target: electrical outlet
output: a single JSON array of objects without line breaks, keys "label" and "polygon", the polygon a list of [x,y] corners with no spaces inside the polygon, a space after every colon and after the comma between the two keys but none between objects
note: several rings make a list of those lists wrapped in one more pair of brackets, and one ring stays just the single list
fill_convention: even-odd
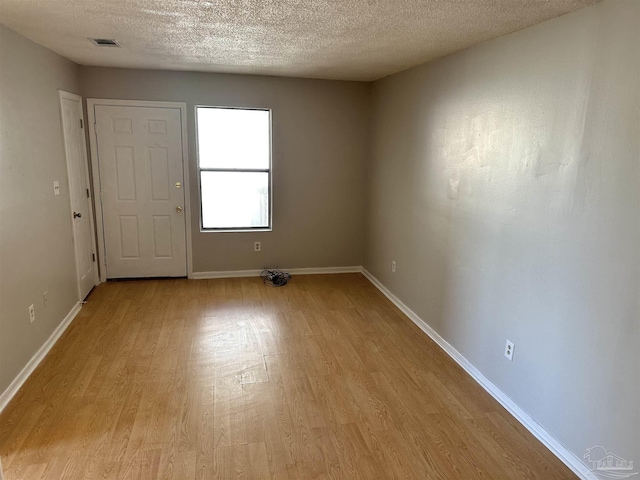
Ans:
[{"label": "electrical outlet", "polygon": [[45,291],[43,294],[43,302],[44,308],[47,308],[48,300],[48,291]]},{"label": "electrical outlet", "polygon": [[59,180],[58,182],[57,180],[53,182],[54,195],[56,196],[60,195],[60,189]]},{"label": "electrical outlet", "polygon": [[391,269],[392,273],[395,273],[396,271],[396,261],[392,261],[391,265]]},{"label": "electrical outlet", "polygon": [[29,313],[30,323],[33,323],[35,320],[35,309],[33,304],[31,305],[30,305],[28,309]]},{"label": "electrical outlet", "polygon": [[254,244],[254,251],[257,252],[261,251],[261,242],[257,241],[255,241]]},{"label": "electrical outlet", "polygon": [[514,347],[514,343],[507,339],[505,349],[504,355],[509,361],[513,361]]}]

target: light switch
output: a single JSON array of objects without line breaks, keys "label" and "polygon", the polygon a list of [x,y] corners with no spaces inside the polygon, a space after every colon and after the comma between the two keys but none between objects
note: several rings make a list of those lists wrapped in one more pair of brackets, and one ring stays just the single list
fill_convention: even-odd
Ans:
[{"label": "light switch", "polygon": [[53,187],[55,197],[56,196],[60,195],[60,189],[59,180],[58,182],[57,180],[53,182]]}]

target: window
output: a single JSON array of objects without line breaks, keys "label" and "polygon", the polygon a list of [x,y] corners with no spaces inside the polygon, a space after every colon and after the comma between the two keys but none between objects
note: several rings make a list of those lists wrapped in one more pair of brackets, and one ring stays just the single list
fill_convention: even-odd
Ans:
[{"label": "window", "polygon": [[271,111],[263,109],[252,109],[209,107],[196,107],[197,127],[198,158],[201,210],[201,225],[203,230],[232,230],[269,229],[271,224]]}]

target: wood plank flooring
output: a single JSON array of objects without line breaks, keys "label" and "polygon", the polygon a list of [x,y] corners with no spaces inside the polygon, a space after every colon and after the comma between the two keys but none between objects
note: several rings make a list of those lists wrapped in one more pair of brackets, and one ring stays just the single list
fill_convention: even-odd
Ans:
[{"label": "wood plank flooring", "polygon": [[65,479],[284,479],[293,480],[316,479],[519,479],[564,480],[577,478],[438,348],[360,274],[297,276],[284,288],[265,287],[258,278],[206,280],[127,281],[102,284],[95,289],[77,318],[0,417],[0,451],[6,480]]}]

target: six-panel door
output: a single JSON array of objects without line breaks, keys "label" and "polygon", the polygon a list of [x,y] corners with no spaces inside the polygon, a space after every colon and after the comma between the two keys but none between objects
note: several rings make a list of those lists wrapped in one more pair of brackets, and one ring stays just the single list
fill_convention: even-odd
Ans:
[{"label": "six-panel door", "polygon": [[176,108],[162,108],[95,105],[95,114],[101,202],[102,202],[107,278],[156,277],[175,277],[186,276],[186,236],[185,231],[183,161],[181,111]]}]

